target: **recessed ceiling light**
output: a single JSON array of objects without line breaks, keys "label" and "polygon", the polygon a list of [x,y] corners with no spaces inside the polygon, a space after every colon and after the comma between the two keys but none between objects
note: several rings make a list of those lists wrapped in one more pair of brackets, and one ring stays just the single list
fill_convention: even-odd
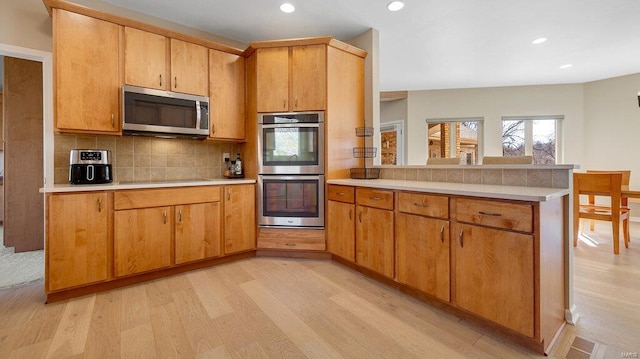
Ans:
[{"label": "recessed ceiling light", "polygon": [[280,10],[285,13],[291,13],[295,11],[295,6],[290,3],[284,3],[280,6]]},{"label": "recessed ceiling light", "polygon": [[561,65],[560,68],[561,69],[565,69],[570,68],[574,65],[570,64],[563,64],[565,65]]},{"label": "recessed ceiling light", "polygon": [[547,41],[547,38],[541,37],[542,38],[538,38],[532,41],[531,43],[535,45],[535,44],[539,44],[543,43]]},{"label": "recessed ceiling light", "polygon": [[404,6],[404,2],[400,1],[391,1],[387,6],[388,10],[391,11],[397,11],[401,10]]}]

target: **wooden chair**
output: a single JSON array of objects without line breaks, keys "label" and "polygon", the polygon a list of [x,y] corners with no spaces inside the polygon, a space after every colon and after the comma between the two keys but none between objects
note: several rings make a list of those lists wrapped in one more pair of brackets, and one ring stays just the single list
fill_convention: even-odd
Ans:
[{"label": "wooden chair", "polygon": [[482,164],[488,165],[492,164],[492,165],[515,164],[533,164],[533,156],[483,156]]},{"label": "wooden chair", "polygon": [[[586,170],[586,173],[622,173],[622,186],[628,186],[630,182],[630,178],[631,172],[630,170],[621,170],[617,171],[613,170],[609,171],[610,170]],[[588,195],[588,203],[591,205],[595,205],[595,195]],[[628,207],[628,198],[624,197],[621,200],[621,206]],[[590,231],[594,231],[594,220],[589,220],[589,227]]]},{"label": "wooden chair", "polygon": [[[629,236],[629,209],[621,206],[621,193],[622,173],[574,173],[573,178],[573,205],[574,247],[577,246],[579,232],[580,218],[607,221],[612,221],[613,245],[614,254],[619,254],[620,221],[623,222],[624,239],[626,248],[628,248]],[[606,196],[610,197],[610,206],[596,205],[588,204],[580,205],[580,195],[589,195]]]},{"label": "wooden chair", "polygon": [[444,157],[446,158],[428,158],[426,164],[429,165],[459,165],[462,158],[458,157],[448,158]]}]

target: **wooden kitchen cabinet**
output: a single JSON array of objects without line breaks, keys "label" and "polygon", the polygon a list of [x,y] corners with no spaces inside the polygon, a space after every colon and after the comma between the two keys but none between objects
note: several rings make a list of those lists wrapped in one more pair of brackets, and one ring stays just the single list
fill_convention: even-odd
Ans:
[{"label": "wooden kitchen cabinet", "polygon": [[327,248],[329,252],[351,262],[355,262],[355,220],[356,214],[355,203],[355,190],[353,187],[329,185],[327,193],[328,200],[327,205]]},{"label": "wooden kitchen cabinet", "polygon": [[142,208],[115,211],[114,216],[114,276],[119,277],[134,274],[171,266],[171,249],[172,227],[171,214],[172,209],[169,205],[164,207]]},{"label": "wooden kitchen cabinet", "polygon": [[256,247],[256,228],[255,185],[251,184],[246,184],[242,185],[235,185],[225,186],[223,190],[224,202],[224,253],[227,254],[255,249]]},{"label": "wooden kitchen cabinet", "polygon": [[322,44],[266,48],[257,49],[256,71],[257,93],[257,112],[278,112],[326,110],[327,81],[327,54],[326,45]]},{"label": "wooden kitchen cabinet", "polygon": [[435,196],[415,193],[399,192],[398,197],[398,213],[396,213],[396,231],[397,251],[396,255],[397,265],[397,280],[430,295],[445,301],[450,301],[450,264],[449,215],[448,196]]},{"label": "wooden kitchen cabinet", "polygon": [[390,278],[394,278],[394,226],[393,195],[392,191],[363,188],[356,188],[356,263]]},{"label": "wooden kitchen cabinet", "polygon": [[60,9],[53,9],[53,43],[55,74],[55,127],[57,131],[115,134],[120,133],[120,107],[119,103],[120,93],[120,36],[122,27],[116,24]]},{"label": "wooden kitchen cabinet", "polygon": [[221,225],[221,204],[218,200],[217,202],[212,202],[175,206],[174,210],[175,232],[175,263],[180,264],[198,260],[220,256],[222,254],[221,243],[222,230]]},{"label": "wooden kitchen cabinet", "polygon": [[208,49],[203,46],[172,38],[170,39],[171,57],[170,67],[171,69],[170,88],[172,91],[192,94],[208,97],[209,95],[209,77],[208,72],[209,68],[208,57]]},{"label": "wooden kitchen cabinet", "polygon": [[452,241],[455,254],[455,302],[457,306],[530,337],[534,336],[535,303],[534,272],[534,236],[529,233],[514,232],[513,227],[530,233],[533,229],[532,225],[533,209],[531,205],[482,200],[464,199],[456,199],[456,221],[470,223],[457,223],[453,226]]},{"label": "wooden kitchen cabinet", "polygon": [[169,47],[169,41],[165,36],[129,27],[125,27],[124,46],[124,56],[125,84],[136,86],[165,90],[169,89],[170,78],[168,73],[169,59],[168,55]]},{"label": "wooden kitchen cabinet", "polygon": [[211,49],[209,52],[209,72],[210,124],[210,138],[219,139],[245,140],[245,61],[243,57]]},{"label": "wooden kitchen cabinet", "polygon": [[99,282],[108,279],[108,246],[109,222],[108,215],[109,209],[108,194],[104,192],[93,192],[91,193],[55,194],[47,195],[46,254],[46,291],[51,292],[63,289]]}]

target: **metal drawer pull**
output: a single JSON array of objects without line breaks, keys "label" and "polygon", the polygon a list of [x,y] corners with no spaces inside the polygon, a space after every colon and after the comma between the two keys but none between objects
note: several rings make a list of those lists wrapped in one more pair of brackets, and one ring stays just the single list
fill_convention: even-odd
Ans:
[{"label": "metal drawer pull", "polygon": [[440,235],[441,243],[444,243],[444,226],[441,227]]},{"label": "metal drawer pull", "polygon": [[182,212],[181,208],[178,212],[179,222],[180,224],[182,221]]},{"label": "metal drawer pull", "polygon": [[463,229],[460,230],[459,240],[461,248],[463,248],[464,244],[463,237]]},{"label": "metal drawer pull", "polygon": [[111,115],[111,124],[113,128],[115,125],[115,117],[113,113]]},{"label": "metal drawer pull", "polygon": [[349,214],[349,219],[352,220],[352,209],[350,209]]},{"label": "metal drawer pull", "polygon": [[379,197],[369,197],[369,199],[377,201],[382,199]]},{"label": "metal drawer pull", "polygon": [[286,246],[296,246],[296,244],[294,243],[285,243]]},{"label": "metal drawer pull", "polygon": [[503,215],[499,213],[494,213],[479,211],[478,213],[482,215],[498,217]]},{"label": "metal drawer pull", "polygon": [[345,194],[344,192],[337,192],[337,195],[342,196],[346,195]]},{"label": "metal drawer pull", "polygon": [[163,224],[166,224],[167,222],[167,212],[165,211],[163,211]]},{"label": "metal drawer pull", "polygon": [[429,206],[428,204],[416,203],[413,204],[418,207],[428,208]]},{"label": "metal drawer pull", "polygon": [[98,211],[101,212],[102,208],[102,200],[100,197],[97,202],[98,202]]}]

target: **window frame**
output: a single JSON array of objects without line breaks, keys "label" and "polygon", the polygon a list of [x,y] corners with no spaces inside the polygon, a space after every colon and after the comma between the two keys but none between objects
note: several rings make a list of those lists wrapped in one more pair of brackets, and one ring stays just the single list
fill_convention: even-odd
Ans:
[{"label": "window frame", "polygon": [[[428,133],[428,124],[450,122],[448,123],[465,122],[478,122],[477,137],[477,162],[479,163],[480,159],[484,157],[484,124],[485,118],[481,116],[471,116],[469,117],[462,117],[440,118],[427,118],[425,122],[427,126],[427,133]],[[456,142],[457,140],[455,131],[451,131],[449,144],[450,144],[449,153],[456,153]],[[427,159],[429,158],[429,140],[427,134]]]},{"label": "window frame", "polygon": [[[502,131],[500,138],[503,142],[504,130],[504,121],[524,121],[524,131],[525,155],[529,155],[533,156],[533,122],[536,120],[555,120],[555,164],[560,164],[564,163],[564,155],[562,150],[563,134],[562,130],[563,126],[564,115],[536,115],[532,116],[501,116],[501,125]],[[503,143],[500,148],[504,151]]]}]

